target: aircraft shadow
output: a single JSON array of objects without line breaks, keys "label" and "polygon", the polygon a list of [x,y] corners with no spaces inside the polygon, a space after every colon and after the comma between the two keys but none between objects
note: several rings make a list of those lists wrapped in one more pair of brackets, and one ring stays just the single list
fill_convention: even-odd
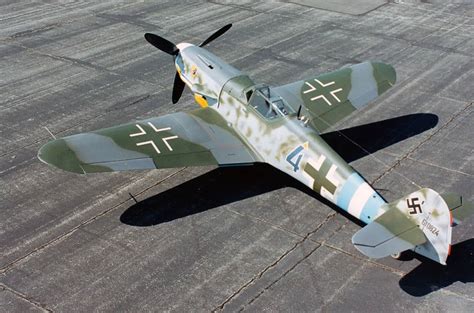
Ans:
[{"label": "aircraft shadow", "polygon": [[430,113],[416,113],[380,121],[372,123],[335,131],[321,135],[321,136],[345,161],[349,163],[382,149],[421,133],[436,126],[438,122],[438,116]]},{"label": "aircraft shadow", "polygon": [[424,262],[399,280],[399,285],[404,291],[413,296],[419,297],[424,296],[430,293],[446,287],[458,281],[464,283],[474,282],[474,239],[469,239],[452,246],[451,254],[448,258],[446,267],[432,261],[429,261],[421,257],[415,256]]},{"label": "aircraft shadow", "polygon": [[[360,222],[296,180],[266,164],[256,164],[251,166],[223,168],[218,168],[137,203],[125,210],[120,217],[122,223],[134,226],[153,226],[198,213],[227,204],[282,188],[289,187],[295,188],[315,198],[360,225]],[[436,115],[419,113],[403,116],[342,130],[341,132],[362,147],[362,149],[346,139],[339,132],[334,132],[323,135],[324,139],[349,162],[356,160],[366,155],[415,135],[435,126],[438,119]]]},{"label": "aircraft shadow", "polygon": [[362,225],[359,221],[298,181],[267,164],[259,163],[249,166],[221,168],[217,168],[161,193],[136,203],[123,212],[120,218],[121,222],[133,226],[152,226],[178,219],[224,205],[286,187],[294,188],[311,196],[330,207],[355,223]]},{"label": "aircraft shadow", "polygon": [[154,196],[134,204],[121,215],[120,219],[123,223],[135,226],[151,226],[205,211],[214,208],[281,188],[295,186],[304,189],[299,182],[266,164],[256,164],[251,166],[221,168],[217,168]]}]

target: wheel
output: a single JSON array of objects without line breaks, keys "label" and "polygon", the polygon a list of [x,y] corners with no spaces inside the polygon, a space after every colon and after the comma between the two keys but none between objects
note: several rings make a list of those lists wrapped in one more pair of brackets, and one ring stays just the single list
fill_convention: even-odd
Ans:
[{"label": "wheel", "polygon": [[397,260],[400,260],[402,257],[403,252],[398,252],[400,253],[391,254],[391,257]]},{"label": "wheel", "polygon": [[404,261],[408,261],[412,259],[413,259],[413,254],[411,250],[408,250],[393,254],[392,253],[391,257],[397,260]]}]

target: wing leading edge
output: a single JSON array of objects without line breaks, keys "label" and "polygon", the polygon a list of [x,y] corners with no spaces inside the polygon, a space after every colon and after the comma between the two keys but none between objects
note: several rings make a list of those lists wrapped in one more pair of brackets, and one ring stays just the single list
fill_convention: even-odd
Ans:
[{"label": "wing leading edge", "polygon": [[216,113],[212,109],[204,108],[185,113],[181,112],[126,124],[91,132],[74,135],[55,140],[48,143],[41,148],[38,154],[39,159],[46,163],[70,172],[85,173],[182,167],[187,166],[215,165],[226,166],[253,163],[257,161],[254,153],[245,145],[234,131],[226,125],[225,121]]}]

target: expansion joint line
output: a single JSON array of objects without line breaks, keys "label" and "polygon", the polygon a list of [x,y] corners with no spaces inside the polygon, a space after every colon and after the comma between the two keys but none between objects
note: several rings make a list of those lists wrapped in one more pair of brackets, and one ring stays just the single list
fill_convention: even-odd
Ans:
[{"label": "expansion joint line", "polygon": [[431,134],[424,140],[422,141],[412,149],[409,151],[399,159],[389,168],[372,181],[372,185],[379,181],[388,174],[393,171],[405,160],[407,159],[417,150],[423,145],[429,141],[435,136],[443,130],[450,126],[454,120],[467,111],[471,108],[474,102],[469,102],[466,106],[456,113],[438,129]]},{"label": "expansion joint line", "polygon": [[[255,301],[263,294],[288,274],[292,271],[300,264],[311,256],[316,250],[325,245],[326,241],[335,234],[337,233],[347,225],[347,221],[342,225],[336,229],[332,232],[328,239],[321,241],[323,242],[318,242],[314,240],[311,240],[310,236],[316,232],[333,217],[338,213],[334,212],[327,216],[324,222],[319,225],[316,229],[306,235],[305,238],[318,244],[318,245],[292,266],[275,280],[269,284],[249,301],[248,300],[247,304],[240,308],[239,312],[241,312],[246,308],[244,307],[251,305]],[[301,243],[306,239],[304,239],[299,242]]]},{"label": "expansion joint line", "polygon": [[7,264],[4,267],[0,268],[0,275],[6,272],[20,262],[25,259],[66,238],[70,236],[82,227],[87,225],[91,223],[101,217],[111,212],[120,207],[127,202],[134,199],[138,196],[146,192],[150,189],[177,175],[188,168],[184,167],[167,176],[161,180],[143,189],[134,195],[134,197],[128,198],[104,210],[96,215],[81,223],[77,225],[68,231],[60,235],[46,243],[30,251]]},{"label": "expansion joint line", "polygon": [[49,309],[44,305],[37,301],[14,289],[2,283],[0,283],[0,290],[2,289],[11,293],[34,306],[40,309],[45,312],[54,312],[50,309]]},{"label": "expansion joint line", "polygon": [[242,312],[245,308],[246,306],[250,305],[255,301],[263,294],[282,279],[283,278],[292,271],[299,265],[304,261],[310,257],[314,252],[322,246],[323,245],[318,245],[312,249],[306,254],[297,262],[281,275],[275,280],[273,281],[265,287],[247,303],[247,304],[240,308],[239,312]]},{"label": "expansion joint line", "polygon": [[[293,251],[305,241],[313,234],[315,233],[331,219],[338,214],[336,212],[332,212],[328,215],[327,215],[323,222],[318,225],[315,229],[309,232],[292,246],[290,249],[285,252],[278,258],[272,263],[266,267],[261,271],[244,284],[224,301],[218,306],[211,311],[216,312],[224,309],[225,305],[235,298],[246,288],[259,279],[267,272],[271,269],[275,267],[278,263]],[[304,256],[305,257],[301,260],[294,266],[284,273],[277,281],[290,272],[299,264],[321,246],[319,245],[312,250],[311,250],[309,254]]]}]

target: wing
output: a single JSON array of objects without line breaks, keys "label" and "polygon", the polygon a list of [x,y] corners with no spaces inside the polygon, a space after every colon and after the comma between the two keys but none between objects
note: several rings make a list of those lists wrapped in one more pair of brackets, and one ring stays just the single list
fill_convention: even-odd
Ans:
[{"label": "wing", "polygon": [[274,90],[291,103],[299,103],[303,105],[302,115],[308,116],[313,127],[320,132],[325,130],[350,114],[355,110],[360,109],[380,95],[396,83],[396,73],[393,67],[387,64],[376,62],[365,62],[335,71],[283,86],[278,87]]},{"label": "wing", "polygon": [[204,108],[187,113],[181,112],[122,125],[91,132],[74,135],[55,140],[48,143],[41,148],[38,154],[39,160],[70,172],[83,173],[168,168],[188,166],[213,165],[229,165],[253,163],[257,161],[255,155],[215,111],[209,108]]}]

